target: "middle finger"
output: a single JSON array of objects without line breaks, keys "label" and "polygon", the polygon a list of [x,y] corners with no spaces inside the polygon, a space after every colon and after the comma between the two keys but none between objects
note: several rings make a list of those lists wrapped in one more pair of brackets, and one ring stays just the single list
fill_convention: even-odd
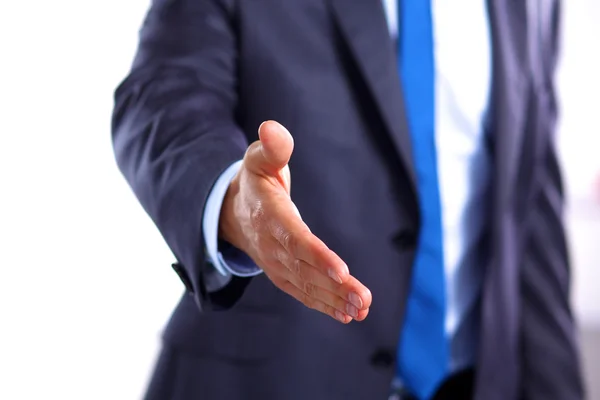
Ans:
[{"label": "middle finger", "polygon": [[371,292],[355,278],[351,276],[344,284],[339,284],[333,281],[319,270],[302,260],[295,259],[286,253],[278,255],[278,260],[286,267],[285,278],[287,279],[308,295],[356,318],[365,310],[369,308],[371,304]]}]

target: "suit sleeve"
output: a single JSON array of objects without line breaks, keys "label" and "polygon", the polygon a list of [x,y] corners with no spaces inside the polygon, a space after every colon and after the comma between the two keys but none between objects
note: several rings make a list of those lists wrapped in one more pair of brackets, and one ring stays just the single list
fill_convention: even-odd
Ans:
[{"label": "suit sleeve", "polygon": [[143,207],[154,222],[177,259],[174,268],[201,310],[229,308],[239,299],[250,278],[233,277],[224,288],[215,292],[208,292],[205,277],[215,270],[208,262],[202,228],[202,218],[207,199],[216,180],[230,165],[243,158],[248,142],[234,119],[237,104],[236,85],[237,45],[233,27],[234,17],[224,0],[153,0],[141,30],[138,48],[130,73],[116,90],[112,126],[112,137],[117,164]]},{"label": "suit sleeve", "polygon": [[557,115],[556,99],[553,77],[558,51],[560,11],[557,2],[552,2],[555,7],[551,10],[550,27],[543,43],[544,64],[548,74],[544,87],[538,91],[536,111],[529,116],[534,118],[529,129],[535,129],[540,138],[539,161],[537,176],[537,185],[529,215],[529,233],[525,243],[521,282],[522,322],[522,380],[524,400],[580,400],[584,398],[575,323],[570,306],[570,269],[563,217],[564,193],[554,140]]}]

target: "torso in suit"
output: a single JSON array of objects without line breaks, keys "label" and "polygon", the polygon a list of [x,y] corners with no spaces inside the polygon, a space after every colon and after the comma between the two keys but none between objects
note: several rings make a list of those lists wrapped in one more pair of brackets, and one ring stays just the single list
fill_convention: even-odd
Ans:
[{"label": "torso in suit", "polygon": [[[302,2],[213,0],[156,0],[142,28],[139,49],[131,73],[116,92],[113,134],[118,163],[145,209],[153,219],[179,261],[174,266],[187,289],[165,332],[165,348],[147,397],[151,399],[386,399],[394,373],[394,357],[404,312],[419,225],[414,173],[393,46],[380,1],[307,0]],[[489,133],[494,169],[487,240],[482,245],[490,255],[483,271],[475,398],[485,400],[527,399],[562,400],[582,398],[573,324],[568,303],[569,270],[561,219],[562,189],[552,142],[556,112],[552,78],[556,54],[558,6],[554,1],[510,2],[491,0],[489,6],[493,53],[493,77]],[[309,227],[347,262],[353,274],[373,292],[374,304],[366,321],[343,326],[303,306],[274,287],[266,277],[235,278],[221,291],[209,292],[206,286],[207,256],[202,246],[202,210],[213,184],[222,171],[242,157],[249,142],[256,140],[256,127],[266,119],[278,120],[294,133],[295,149],[290,165],[293,177],[292,197]]]}]

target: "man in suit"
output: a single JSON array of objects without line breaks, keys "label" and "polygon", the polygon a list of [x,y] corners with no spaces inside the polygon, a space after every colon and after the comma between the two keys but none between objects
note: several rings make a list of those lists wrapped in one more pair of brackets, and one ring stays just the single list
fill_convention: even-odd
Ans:
[{"label": "man in suit", "polygon": [[559,12],[557,0],[444,2],[309,0],[300,1],[154,0],[141,30],[139,47],[130,74],[117,90],[113,124],[114,147],[121,170],[178,260],[173,266],[187,289],[164,332],[164,346],[146,395],[147,399],[294,400],[317,399],[391,399],[566,400],[583,398],[573,320],[569,304],[569,270],[561,215],[562,189],[553,142],[556,108],[553,75],[556,62]]}]

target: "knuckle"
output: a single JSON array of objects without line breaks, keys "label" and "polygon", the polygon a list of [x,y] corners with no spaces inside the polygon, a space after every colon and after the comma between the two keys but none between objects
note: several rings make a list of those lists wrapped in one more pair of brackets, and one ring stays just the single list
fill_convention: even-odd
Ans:
[{"label": "knuckle", "polygon": [[260,146],[261,143],[260,140],[256,140],[250,144],[247,149],[247,153],[255,149]]},{"label": "knuckle", "polygon": [[[279,249],[276,249],[271,252],[271,257],[279,263],[285,265],[286,258],[285,256],[285,252]],[[265,246],[266,248],[266,244],[265,242]]]},{"label": "knuckle", "polygon": [[303,283],[303,290],[306,295],[312,298],[316,293],[316,286],[310,282],[306,281],[304,282]]},{"label": "knuckle", "polygon": [[324,313],[328,315],[337,320],[337,318],[335,314],[335,309],[332,307],[327,305],[323,307],[323,313]]},{"label": "knuckle", "polygon": [[335,310],[334,308],[323,303],[322,302],[322,306],[320,310],[319,311],[337,320],[337,319],[335,315]]},{"label": "knuckle", "polygon": [[261,143],[258,139],[248,146],[244,156],[244,160],[247,161],[252,155],[256,153],[260,150]]},{"label": "knuckle", "polygon": [[291,232],[285,232],[282,237],[282,244],[285,249],[289,252],[292,253],[296,246],[297,238],[295,234]]},{"label": "knuckle", "polygon": [[301,260],[297,259],[294,259],[291,264],[291,269],[294,274],[301,280],[307,280],[306,274],[304,270],[301,265]]},{"label": "knuckle", "polygon": [[257,200],[251,208],[250,215],[250,222],[252,227],[255,231],[259,229],[263,226],[265,218],[265,213],[263,205],[261,201]]}]

